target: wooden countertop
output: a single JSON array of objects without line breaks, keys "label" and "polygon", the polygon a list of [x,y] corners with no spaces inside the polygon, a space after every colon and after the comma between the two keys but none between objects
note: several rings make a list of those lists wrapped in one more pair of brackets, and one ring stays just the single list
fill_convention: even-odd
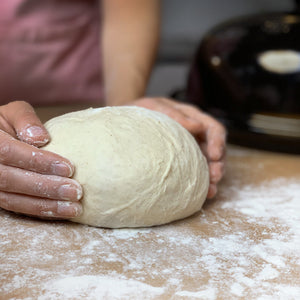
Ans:
[{"label": "wooden countertop", "polygon": [[[220,186],[220,192],[216,198],[206,202],[201,212],[187,219],[160,227],[140,229],[126,229],[114,230],[95,228],[69,222],[54,222],[37,220],[0,210],[0,299],[300,299],[300,157],[296,156],[252,150],[229,145],[228,154],[227,174]],[[54,113],[45,111],[48,116]]]}]

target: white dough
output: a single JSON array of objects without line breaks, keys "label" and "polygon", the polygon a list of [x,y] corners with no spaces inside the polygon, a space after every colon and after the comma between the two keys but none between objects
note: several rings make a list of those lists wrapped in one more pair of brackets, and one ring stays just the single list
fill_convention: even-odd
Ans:
[{"label": "white dough", "polygon": [[143,108],[129,107],[110,107],[84,110],[63,115],[48,121],[45,125],[51,136],[51,142],[43,149],[55,152],[69,159],[74,163],[76,170],[74,177],[82,186],[84,191],[83,204],[83,214],[79,217],[71,219],[71,221],[102,227],[116,228],[125,227],[140,227],[157,225],[166,223],[189,216],[200,210],[206,198],[209,184],[209,176],[206,160],[195,140],[190,133],[175,121],[163,114]]}]

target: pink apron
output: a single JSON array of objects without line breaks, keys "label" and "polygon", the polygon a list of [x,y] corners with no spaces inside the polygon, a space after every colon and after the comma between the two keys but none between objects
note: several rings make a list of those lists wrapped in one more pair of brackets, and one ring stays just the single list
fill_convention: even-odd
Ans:
[{"label": "pink apron", "polygon": [[102,95],[102,88],[100,66],[100,16],[98,0],[0,0],[0,105],[15,100],[24,100],[34,104],[44,105],[58,103],[101,103]]}]

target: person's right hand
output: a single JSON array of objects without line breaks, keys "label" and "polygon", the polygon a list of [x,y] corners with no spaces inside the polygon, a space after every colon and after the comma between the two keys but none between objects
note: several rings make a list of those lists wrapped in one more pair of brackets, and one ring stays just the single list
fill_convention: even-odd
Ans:
[{"label": "person's right hand", "polygon": [[27,102],[17,101],[0,107],[0,207],[7,210],[39,217],[62,218],[71,218],[81,214],[82,208],[79,201],[82,196],[82,187],[74,180],[67,177],[73,176],[74,168],[70,161],[58,155],[38,148],[48,143],[50,138],[46,130],[36,115],[33,108]]}]

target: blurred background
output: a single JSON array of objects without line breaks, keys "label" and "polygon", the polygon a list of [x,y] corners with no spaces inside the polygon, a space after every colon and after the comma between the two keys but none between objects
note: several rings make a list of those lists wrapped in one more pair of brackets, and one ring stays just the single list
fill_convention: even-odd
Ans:
[{"label": "blurred background", "polygon": [[294,7],[294,0],[225,0],[188,0],[184,1],[180,0],[162,0],[162,6],[163,10],[162,17],[162,33],[158,60],[152,76],[148,90],[148,94],[155,95],[168,95],[174,90],[184,88],[186,81],[187,71],[196,48],[204,34],[216,25],[232,18],[260,13],[291,11]]},{"label": "blurred background", "polygon": [[229,142],[274,151],[280,151],[300,154],[300,0],[212,0],[208,1],[194,0],[162,0],[162,33],[158,58],[150,82],[147,93],[153,96],[170,96],[182,101],[191,102],[220,120],[226,125],[229,133]]}]

